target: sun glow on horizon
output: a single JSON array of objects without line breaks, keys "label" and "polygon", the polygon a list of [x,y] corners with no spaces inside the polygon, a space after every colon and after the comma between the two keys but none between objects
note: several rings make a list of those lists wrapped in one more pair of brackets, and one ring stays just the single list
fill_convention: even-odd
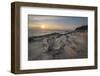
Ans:
[{"label": "sun glow on horizon", "polygon": [[40,29],[45,29],[47,27],[44,25],[39,26],[42,28]]},{"label": "sun glow on horizon", "polygon": [[[46,24],[45,23],[43,24],[30,24],[30,27],[28,28],[36,29],[49,30],[67,30],[71,29],[71,30],[75,28],[74,24],[73,26],[71,25],[67,25],[67,27],[63,26],[65,25],[53,24],[48,24],[50,23]],[[53,26],[52,27],[52,25],[53,25]]]}]

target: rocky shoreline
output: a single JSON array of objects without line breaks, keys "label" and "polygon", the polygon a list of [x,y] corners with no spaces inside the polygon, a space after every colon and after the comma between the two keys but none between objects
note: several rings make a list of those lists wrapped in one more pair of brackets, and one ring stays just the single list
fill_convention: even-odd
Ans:
[{"label": "rocky shoreline", "polygon": [[83,27],[84,29],[83,25],[81,29],[81,27],[77,29],[77,28],[73,31],[69,32],[59,33],[55,32],[53,33],[40,36],[34,36],[29,38],[28,41],[29,42],[28,47],[28,60],[48,60],[52,59],[50,60],[55,59],[70,59],[81,58],[85,58],[89,57],[86,55],[88,55],[87,50],[87,31],[86,26],[84,30]]}]

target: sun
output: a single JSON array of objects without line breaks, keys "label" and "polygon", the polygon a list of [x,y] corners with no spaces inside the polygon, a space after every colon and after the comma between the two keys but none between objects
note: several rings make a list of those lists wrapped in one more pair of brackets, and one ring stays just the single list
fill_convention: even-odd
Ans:
[{"label": "sun", "polygon": [[46,28],[45,25],[41,25],[41,28],[44,29]]}]

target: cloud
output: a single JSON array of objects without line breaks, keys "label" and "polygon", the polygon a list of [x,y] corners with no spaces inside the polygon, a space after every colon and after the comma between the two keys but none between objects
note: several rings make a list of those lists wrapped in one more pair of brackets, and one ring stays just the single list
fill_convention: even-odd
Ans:
[{"label": "cloud", "polygon": [[88,18],[86,17],[78,17],[64,16],[52,16],[38,15],[29,15],[28,18],[29,23],[28,21],[29,25],[29,27],[38,27],[42,25],[46,25],[47,27],[51,29],[51,28],[54,29],[52,28],[56,29],[54,28],[65,29],[73,29],[79,26],[86,25],[88,24]]}]

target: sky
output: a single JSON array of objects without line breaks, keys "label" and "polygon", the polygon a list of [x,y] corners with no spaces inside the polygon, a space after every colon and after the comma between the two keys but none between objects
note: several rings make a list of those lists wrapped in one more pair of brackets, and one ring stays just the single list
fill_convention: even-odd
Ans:
[{"label": "sky", "polygon": [[75,28],[83,25],[87,25],[88,23],[88,18],[86,17],[78,17],[64,16],[53,16],[39,15],[28,15],[28,27],[34,29],[41,29],[46,30],[44,29],[57,30],[71,30],[75,29]]}]

